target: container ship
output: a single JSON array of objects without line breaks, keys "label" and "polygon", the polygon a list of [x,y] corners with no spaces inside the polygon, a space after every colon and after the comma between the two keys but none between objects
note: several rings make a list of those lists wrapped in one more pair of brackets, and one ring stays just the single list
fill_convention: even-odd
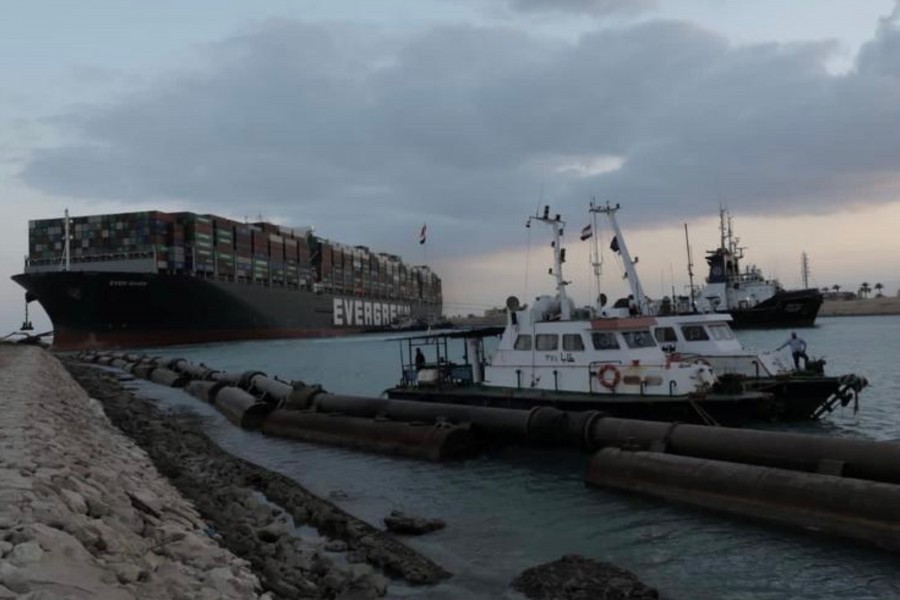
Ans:
[{"label": "container ship", "polygon": [[438,322],[442,313],[441,279],[428,267],[407,265],[396,255],[371,251],[368,247],[345,245],[316,236],[310,228],[295,229],[266,222],[243,223],[213,215],[178,212],[149,211],[29,221],[29,252],[23,273],[11,277],[26,290],[26,303],[37,300],[44,308],[53,323],[53,348],[59,350],[119,348],[249,339],[332,336],[399,328],[406,325]]}]

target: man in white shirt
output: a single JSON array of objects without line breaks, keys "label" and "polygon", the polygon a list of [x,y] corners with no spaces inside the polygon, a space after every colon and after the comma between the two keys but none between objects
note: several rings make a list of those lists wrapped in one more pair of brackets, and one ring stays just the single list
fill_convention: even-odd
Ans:
[{"label": "man in white shirt", "polygon": [[799,360],[802,356],[804,360],[804,369],[807,367],[809,359],[805,351],[806,351],[807,345],[805,341],[797,336],[796,332],[792,332],[791,337],[783,344],[775,350],[779,350],[787,346],[790,346],[791,351],[796,370],[800,371]]}]

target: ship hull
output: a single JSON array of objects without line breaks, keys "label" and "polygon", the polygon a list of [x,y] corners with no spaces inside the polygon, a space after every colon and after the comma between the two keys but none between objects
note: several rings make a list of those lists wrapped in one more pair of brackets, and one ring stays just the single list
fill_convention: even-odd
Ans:
[{"label": "ship hull", "polygon": [[813,326],[823,300],[823,296],[817,289],[786,291],[780,292],[753,307],[744,309],[738,308],[728,311],[733,320],[731,324],[733,329],[809,327]]},{"label": "ship hull", "polygon": [[43,306],[53,323],[54,335],[53,348],[57,350],[103,349],[255,339],[340,336],[381,329],[389,330],[391,321],[400,316],[431,320],[440,318],[441,307],[391,299],[347,297],[303,290],[218,280],[193,276],[122,272],[72,272],[27,273],[12,278]]},{"label": "ship hull", "polygon": [[527,389],[503,388],[477,385],[453,387],[395,387],[386,391],[387,398],[393,399],[526,410],[546,406],[568,411],[581,411],[596,410],[613,417],[646,420],[739,426],[748,422],[762,420],[768,421],[776,418],[772,394],[754,391],[735,394],[711,394],[704,397],[684,396],[633,396],[614,394],[594,394]]}]

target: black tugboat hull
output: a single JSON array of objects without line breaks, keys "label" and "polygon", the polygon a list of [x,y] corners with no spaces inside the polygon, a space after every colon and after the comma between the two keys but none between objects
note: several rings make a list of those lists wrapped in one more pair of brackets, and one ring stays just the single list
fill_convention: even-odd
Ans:
[{"label": "black tugboat hull", "polygon": [[644,420],[737,426],[754,421],[770,421],[778,418],[779,409],[772,394],[767,392],[753,391],[737,394],[710,394],[704,397],[645,396],[641,397],[590,394],[536,390],[495,388],[481,386],[413,387],[394,387],[386,391],[387,398],[393,399],[526,410],[538,407],[551,407],[567,411],[596,410],[613,417]]},{"label": "black tugboat hull", "polygon": [[809,327],[813,326],[823,301],[823,295],[817,290],[811,289],[780,292],[751,308],[743,309],[739,308],[728,311],[733,320],[731,326],[735,329]]}]

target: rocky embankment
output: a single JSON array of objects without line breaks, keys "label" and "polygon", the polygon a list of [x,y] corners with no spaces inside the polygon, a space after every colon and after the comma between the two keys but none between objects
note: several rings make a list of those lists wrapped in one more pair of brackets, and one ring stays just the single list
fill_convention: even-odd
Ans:
[{"label": "rocky embankment", "polygon": [[37,347],[0,345],[0,448],[0,598],[102,598],[107,599],[236,598],[259,598],[263,588],[247,562],[221,547],[208,533],[208,527],[196,510],[159,474],[145,453],[108,422],[99,406],[77,385],[53,357]]},{"label": "rocky embankment", "polygon": [[[119,598],[313,598],[364,599],[384,595],[389,575],[416,584],[434,583],[448,576],[441,568],[382,531],[356,519],[287,478],[227,454],[205,437],[192,414],[162,413],[153,402],[133,398],[112,375],[74,362],[66,365],[82,386],[77,385],[54,357],[35,347],[0,346],[0,384],[4,390],[1,423],[3,446],[0,478],[0,598],[26,597]],[[303,537],[297,529],[304,524],[316,528],[320,535]]]},{"label": "rocky embankment", "polygon": [[820,308],[819,315],[824,317],[835,316],[862,316],[885,315],[900,315],[900,297],[881,297],[877,298],[845,300],[825,300]]}]

